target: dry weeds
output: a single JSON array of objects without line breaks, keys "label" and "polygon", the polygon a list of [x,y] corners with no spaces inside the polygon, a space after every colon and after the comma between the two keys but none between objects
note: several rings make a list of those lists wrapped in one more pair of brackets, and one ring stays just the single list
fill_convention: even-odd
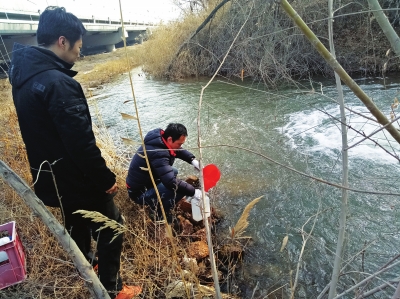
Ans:
[{"label": "dry weeds", "polygon": [[[167,24],[156,29],[147,43],[153,45],[146,50],[148,56],[143,59],[144,70],[154,76],[176,79],[196,76],[212,76],[219,66],[223,57],[249,13],[251,15],[218,75],[240,79],[247,78],[259,80],[269,87],[284,82],[294,82],[292,78],[305,78],[318,74],[332,76],[333,72],[324,60],[296,27],[286,14],[280,9],[280,5],[275,1],[256,0],[246,2],[232,1],[222,7],[209,23],[189,42],[186,41],[210,12],[221,1],[209,1],[207,10],[198,14],[189,14],[181,22]],[[372,18],[364,1],[343,0],[335,4],[334,40],[338,60],[348,73],[380,73],[387,62],[387,71],[398,71],[398,59],[391,56],[389,60],[385,55],[390,46],[376,21]],[[316,0],[293,1],[293,7],[321,40],[327,46],[327,3]],[[186,43],[178,57],[174,59],[178,49],[185,41]],[[168,67],[173,60],[172,68]]]},{"label": "dry weeds", "polygon": [[[171,78],[178,79],[184,76],[190,75],[194,75],[198,73],[196,65],[198,63],[195,54],[185,51],[180,55],[190,55],[185,59],[180,59],[175,62],[182,70],[178,72],[168,73],[168,67],[173,61],[181,44],[187,41],[191,35],[210,13],[214,7],[219,1],[215,0],[210,0],[206,10],[193,14],[187,14],[180,20],[170,22],[166,24],[162,24],[153,30],[152,34],[139,50],[138,53],[144,71],[150,75],[158,78],[168,76]],[[221,17],[218,15],[213,18],[215,22]]]},{"label": "dry weeds", "polygon": [[74,70],[78,71],[78,74],[75,79],[81,83],[87,93],[88,88],[95,88],[101,85],[109,82],[115,79],[119,75],[129,71],[129,66],[126,60],[126,54],[130,60],[130,65],[132,68],[140,65],[141,60],[140,56],[142,45],[134,45],[126,48],[126,53],[124,48],[120,48],[111,53],[106,53],[80,58],[74,66]]}]

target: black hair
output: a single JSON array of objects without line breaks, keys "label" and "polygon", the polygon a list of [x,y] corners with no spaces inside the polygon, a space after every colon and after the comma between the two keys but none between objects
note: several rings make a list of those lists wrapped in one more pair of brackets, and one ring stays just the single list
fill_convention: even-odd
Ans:
[{"label": "black hair", "polygon": [[170,123],[165,130],[163,135],[164,139],[167,139],[168,137],[172,137],[172,141],[174,142],[183,136],[188,136],[186,127],[184,125],[177,123]]},{"label": "black hair", "polygon": [[55,43],[59,38],[60,36],[64,36],[69,42],[71,48],[74,47],[75,43],[85,34],[86,30],[80,20],[76,16],[71,13],[67,12],[64,7],[52,6],[48,6],[45,10],[40,16],[37,32],[37,41],[39,46],[48,47]]}]

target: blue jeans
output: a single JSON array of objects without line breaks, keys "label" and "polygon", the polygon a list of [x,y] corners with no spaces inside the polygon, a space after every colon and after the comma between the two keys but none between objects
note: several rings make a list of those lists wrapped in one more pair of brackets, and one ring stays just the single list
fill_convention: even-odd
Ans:
[{"label": "blue jeans", "polygon": [[[157,186],[158,192],[159,192],[164,209],[167,216],[167,221],[170,222],[172,221],[172,216],[171,212],[174,207],[176,202],[183,198],[185,195],[184,193],[180,193],[175,191],[167,188],[160,182]],[[158,202],[156,190],[153,188],[148,189],[137,198],[132,198],[135,202],[139,204],[143,204],[149,206],[151,210],[156,211],[156,216],[155,214],[157,220],[162,220],[163,218],[161,208]],[[177,169],[173,167],[175,178],[178,173]]]}]

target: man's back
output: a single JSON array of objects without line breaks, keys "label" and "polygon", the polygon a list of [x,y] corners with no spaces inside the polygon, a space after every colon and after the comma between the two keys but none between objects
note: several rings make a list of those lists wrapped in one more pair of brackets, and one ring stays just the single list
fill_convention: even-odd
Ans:
[{"label": "man's back", "polygon": [[[17,45],[13,57],[10,75],[10,81],[13,86],[13,97],[19,121],[21,131],[27,151],[33,178],[37,177],[39,166],[46,160],[51,163],[56,162],[52,169],[57,178],[57,186],[61,195],[71,194],[69,202],[73,200],[72,192],[79,193],[85,192],[86,189],[104,191],[96,186],[95,182],[104,183],[108,186],[113,185],[114,176],[107,168],[99,150],[96,145],[92,130],[89,110],[82,90],[79,83],[71,77],[77,73],[69,69],[73,66],[61,60],[49,50],[36,47],[22,47]],[[35,192],[47,205],[58,206],[59,204],[51,174],[47,172],[41,172],[39,179],[35,186]],[[49,170],[48,165],[44,164],[42,169]],[[91,176],[85,176],[86,171]]]}]

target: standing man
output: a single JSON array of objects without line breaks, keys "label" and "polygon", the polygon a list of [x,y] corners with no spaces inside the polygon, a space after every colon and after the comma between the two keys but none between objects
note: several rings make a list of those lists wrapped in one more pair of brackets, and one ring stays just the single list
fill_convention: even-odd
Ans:
[{"label": "standing man", "polygon": [[[191,185],[177,178],[178,170],[172,166],[176,157],[191,164],[197,169],[199,169],[199,163],[193,154],[188,151],[181,148],[185,141],[188,134],[185,126],[178,123],[170,123],[165,130],[158,128],[147,133],[144,140],[147,155],[151,169],[154,178],[169,222],[172,220],[171,209],[174,207],[175,203],[185,196],[194,196],[199,200],[201,197],[201,190],[195,188]],[[129,197],[138,204],[143,204],[147,205],[153,210],[157,210],[157,218],[162,219],[161,209],[158,204],[157,195],[152,183],[149,172],[142,169],[147,168],[146,161],[143,157],[144,152],[141,146],[131,161],[126,181]]]},{"label": "standing man", "polygon": [[[140,292],[140,287],[123,286],[119,274],[123,235],[118,236],[112,243],[113,233],[111,229],[104,229],[99,234],[95,232],[101,225],[72,212],[80,209],[100,212],[109,218],[122,224],[122,218],[113,200],[117,187],[115,175],[107,166],[96,143],[92,129],[91,118],[86,100],[80,84],[72,78],[77,72],[70,70],[79,56],[82,45],[82,37],[86,31],[81,21],[62,7],[47,7],[40,17],[37,33],[39,47],[14,45],[9,77],[12,85],[13,98],[22,135],[26,148],[33,178],[36,182],[34,186],[36,195],[47,205],[53,207],[63,207],[66,228],[84,255],[89,259],[91,235],[97,240],[98,258],[98,273],[100,280],[113,299],[130,299]],[[50,170],[54,174],[56,183],[55,187]]]}]

